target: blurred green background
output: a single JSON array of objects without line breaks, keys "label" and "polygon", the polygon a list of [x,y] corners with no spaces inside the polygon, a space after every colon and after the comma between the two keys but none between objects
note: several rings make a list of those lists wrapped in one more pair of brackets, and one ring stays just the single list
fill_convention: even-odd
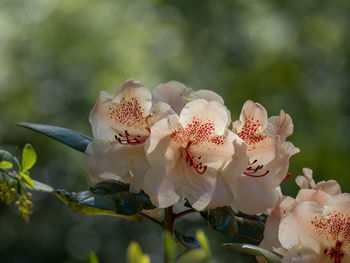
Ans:
[{"label": "blurred green background", "polygon": [[[125,80],[131,78],[142,81],[150,88],[173,79],[184,83],[194,89],[210,89],[222,94],[234,120],[238,118],[242,104],[248,99],[262,103],[271,115],[277,115],[282,108],[294,118],[295,133],[290,139],[302,151],[291,159],[290,170],[292,177],[281,185],[285,194],[295,195],[297,189],[294,180],[304,166],[313,168],[316,181],[332,178],[338,180],[344,191],[350,192],[349,162],[350,158],[350,90],[349,86],[350,60],[350,0],[263,1],[241,0],[234,1],[144,0],[95,1],[79,0],[0,0],[0,147],[18,154],[26,142],[32,142],[40,158],[32,173],[33,178],[70,191],[87,190],[88,183],[82,167],[82,155],[45,137],[15,126],[20,121],[43,123],[70,128],[91,135],[88,117],[100,90],[112,91]],[[162,243],[161,232],[148,222],[137,223],[105,216],[89,217],[71,212],[67,207],[51,196],[34,193],[34,214],[27,224],[16,214],[15,209],[0,204],[0,250],[1,262],[84,262],[88,248],[96,251],[102,262],[124,262],[126,249],[131,240],[136,240],[151,257],[153,262],[162,262]],[[254,258],[235,254],[220,247],[219,243],[241,240],[226,237],[207,229],[205,222],[195,215],[181,220],[176,227],[187,234],[193,234],[200,227],[206,231],[215,255],[215,262],[254,262]]]}]

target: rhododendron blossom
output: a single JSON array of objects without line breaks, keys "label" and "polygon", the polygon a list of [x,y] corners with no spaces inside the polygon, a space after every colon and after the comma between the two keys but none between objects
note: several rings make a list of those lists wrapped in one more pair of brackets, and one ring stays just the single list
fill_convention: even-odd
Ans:
[{"label": "rhododendron blossom", "polygon": [[[311,202],[323,207],[332,197],[341,193],[339,184],[333,180],[325,182],[323,181],[316,184],[312,177],[312,170],[308,168],[303,168],[304,175],[296,177],[296,182],[311,182],[312,187],[306,187],[308,188],[301,187],[295,199],[289,196],[285,196],[280,200],[267,219],[264,232],[264,239],[261,243],[260,246],[275,252],[284,256],[284,262],[316,262],[314,261],[307,261],[315,258],[314,252],[308,248],[303,247],[299,244],[296,245],[291,249],[285,247],[281,244],[279,235],[281,220],[288,215],[295,206],[305,202]],[[263,258],[258,258],[258,262],[265,262]],[[290,231],[292,231],[294,225],[290,225]]]},{"label": "rhododendron blossom", "polygon": [[152,96],[149,90],[140,82],[131,80],[127,80],[112,94],[102,91],[95,105],[90,114],[90,121],[94,138],[93,142],[87,147],[85,158],[85,166],[90,174],[90,179],[95,183],[102,180],[113,179],[131,183],[131,191],[139,191],[142,184],[144,172],[150,167],[145,155],[144,146],[147,139],[150,133],[150,127],[161,118],[172,112],[169,105],[159,102],[152,109]]},{"label": "rhododendron blossom", "polygon": [[152,90],[153,100],[156,102],[160,101],[169,104],[174,111],[179,114],[187,103],[193,100],[198,99],[204,99],[208,101],[214,100],[223,105],[224,105],[224,101],[222,97],[216,93],[212,91],[208,90],[202,90],[194,91],[190,88],[179,82],[175,81],[169,81],[171,82],[164,83],[159,85]]},{"label": "rhododendron blossom", "polygon": [[235,196],[235,201],[233,204],[233,208],[248,214],[255,214],[264,212],[267,209],[274,207],[281,197],[280,184],[288,175],[289,158],[300,151],[290,142],[284,140],[293,133],[293,124],[289,115],[281,111],[280,115],[268,118],[265,108],[260,104],[248,100],[243,106],[240,119],[232,123],[232,129],[247,145],[247,156],[250,158],[245,171],[239,176],[234,184],[231,184],[232,190]]},{"label": "rhododendron blossom", "polygon": [[[309,249],[308,254],[312,254],[318,261],[308,261],[304,260],[301,262],[328,262],[343,263],[350,262],[350,194],[345,193],[332,196],[323,206],[311,201],[304,201],[297,203],[295,207],[282,219],[279,229],[279,239],[283,247],[292,251],[288,251],[283,262],[294,262],[292,257],[289,256],[289,253],[296,253],[292,250],[303,248]],[[298,252],[301,257],[303,253]]]},{"label": "rhododendron blossom", "polygon": [[243,172],[247,161],[244,142],[236,135],[227,129],[229,122],[226,107],[216,101],[207,101],[200,98],[185,105],[179,116],[175,114],[159,121],[152,127],[146,150],[150,168],[145,177],[143,189],[148,194],[155,205],[161,207],[168,207],[180,201],[182,197],[187,199],[195,209],[199,210],[232,204],[233,197],[226,180],[221,173],[233,159],[232,156],[240,156],[236,161],[234,170],[230,171],[233,177]]}]

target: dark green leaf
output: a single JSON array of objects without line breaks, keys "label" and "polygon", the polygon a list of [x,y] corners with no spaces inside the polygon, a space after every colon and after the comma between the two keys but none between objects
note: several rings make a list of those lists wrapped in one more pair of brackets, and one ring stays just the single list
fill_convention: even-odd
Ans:
[{"label": "dark green leaf", "polygon": [[148,210],[155,208],[145,193],[132,193],[123,190],[128,189],[128,185],[126,184],[114,181],[103,181],[90,188],[90,191],[86,191],[75,193],[71,193],[64,190],[54,190],[52,187],[37,181],[33,180],[34,186],[34,190],[52,193],[61,199],[65,203],[67,204],[69,208],[75,212],[79,212],[90,215],[101,214],[105,214],[119,216],[138,221],[143,217],[137,214],[144,209]]},{"label": "dark green leaf", "polygon": [[[89,215],[93,215],[102,214],[119,216],[124,217],[128,219],[138,221],[142,219],[142,217],[136,214],[134,215],[126,214],[125,211],[120,211],[119,205],[116,201],[116,199],[112,199],[108,196],[99,195],[95,195],[89,191],[74,193],[75,192],[70,193],[64,190],[56,190],[52,193],[58,197],[65,203],[66,203],[71,210],[75,212],[80,212]],[[117,200],[122,202],[121,199]]]},{"label": "dark green leaf", "polygon": [[252,245],[248,244],[228,243],[227,244],[223,244],[224,247],[243,253],[252,255],[257,256],[261,256],[265,258],[269,263],[280,263],[281,261],[281,256],[278,255],[273,252],[270,251],[257,246]]},{"label": "dark green leaf", "polygon": [[110,180],[106,180],[98,183],[90,188],[90,191],[95,192],[93,193],[103,195],[110,194],[111,194],[124,191],[129,191],[129,185],[125,183],[117,181]]},{"label": "dark green leaf", "polygon": [[13,156],[12,155],[12,154],[4,150],[0,150],[0,162],[5,161],[9,162],[12,161]]},{"label": "dark green leaf", "polygon": [[187,249],[195,249],[200,247],[200,243],[199,242],[196,238],[191,236],[187,236],[183,234],[176,230],[174,232],[175,236],[179,242],[183,244]]},{"label": "dark green leaf", "polygon": [[238,227],[234,212],[233,211],[230,207],[218,207],[220,208],[213,209],[206,211],[201,212],[201,214],[208,222],[211,227],[215,230],[231,236],[237,234],[238,230]]},{"label": "dark green leaf", "polygon": [[26,128],[45,135],[70,147],[76,150],[81,152],[85,152],[86,149],[88,144],[92,141],[92,138],[83,134],[65,128],[47,125],[40,124],[24,123],[19,123],[18,126]]},{"label": "dark green leaf", "polygon": [[263,238],[263,234],[265,223],[265,218],[261,216],[254,216],[246,215],[242,213],[236,213],[229,207],[221,207],[209,210],[201,212],[201,216],[207,220],[209,225],[215,230],[231,236],[239,234],[240,235],[253,240],[258,244]]}]

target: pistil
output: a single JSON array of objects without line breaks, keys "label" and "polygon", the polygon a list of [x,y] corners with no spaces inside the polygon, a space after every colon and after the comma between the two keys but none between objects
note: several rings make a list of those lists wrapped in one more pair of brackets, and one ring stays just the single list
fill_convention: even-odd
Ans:
[{"label": "pistil", "polygon": [[192,143],[190,140],[185,148],[182,147],[180,150],[184,160],[189,167],[193,167],[198,174],[203,174],[206,172],[207,168],[207,166],[202,164],[201,160],[201,156],[196,156],[190,151],[190,147]]}]

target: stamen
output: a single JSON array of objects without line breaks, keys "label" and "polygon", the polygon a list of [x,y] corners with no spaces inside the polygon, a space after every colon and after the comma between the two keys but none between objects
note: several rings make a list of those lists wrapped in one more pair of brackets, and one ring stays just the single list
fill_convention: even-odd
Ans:
[{"label": "stamen", "polygon": [[335,247],[330,249],[326,248],[324,251],[324,255],[328,256],[332,259],[334,259],[334,263],[341,263],[342,260],[344,256],[344,254],[341,248],[343,243],[344,242],[342,242],[338,240],[336,243]]},{"label": "stamen", "polygon": [[117,135],[115,135],[115,138],[120,144],[125,145],[137,145],[145,143],[146,139],[147,141],[148,136],[142,136],[138,135],[134,136],[135,135],[130,135],[126,129],[124,132],[124,135],[120,133]]},{"label": "stamen", "polygon": [[281,181],[283,182],[290,178],[291,174],[292,173],[288,173],[287,176]]},{"label": "stamen", "polygon": [[254,162],[247,164],[249,165],[246,170],[243,174],[247,176],[256,178],[266,176],[268,173],[269,175],[269,170],[266,170],[264,173],[260,174],[256,174],[265,166],[261,165],[257,165],[254,169],[252,166],[252,164],[254,164],[258,161],[256,160],[252,161]]},{"label": "stamen", "polygon": [[207,168],[207,166],[205,165],[203,166],[202,162],[198,161],[201,159],[201,156],[195,156],[190,150],[190,145],[192,144],[191,140],[187,145],[186,148],[181,148],[181,153],[185,162],[186,162],[189,167],[193,167],[198,174],[203,174],[206,172]]}]

